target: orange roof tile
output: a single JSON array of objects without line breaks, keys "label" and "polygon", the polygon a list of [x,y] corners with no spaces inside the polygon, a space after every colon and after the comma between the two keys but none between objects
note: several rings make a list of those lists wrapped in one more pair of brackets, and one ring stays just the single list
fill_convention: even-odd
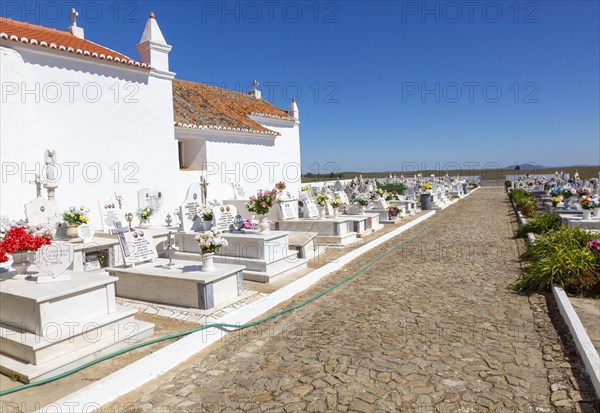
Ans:
[{"label": "orange roof tile", "polygon": [[61,31],[10,19],[4,17],[0,17],[0,38],[17,42],[44,47],[78,55],[86,56],[119,63],[141,68],[150,69],[148,65],[140,63],[122,54],[87,40],[79,38],[66,31]]},{"label": "orange roof tile", "polygon": [[264,127],[251,119],[248,115],[260,116],[295,121],[288,113],[264,100],[245,94],[198,83],[180,80],[173,80],[174,120],[176,126],[200,129],[224,130],[264,134],[278,136],[279,133]]}]

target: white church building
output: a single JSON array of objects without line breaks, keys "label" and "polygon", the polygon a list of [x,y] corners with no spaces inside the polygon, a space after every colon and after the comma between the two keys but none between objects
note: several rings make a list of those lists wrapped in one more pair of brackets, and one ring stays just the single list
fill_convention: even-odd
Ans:
[{"label": "white church building", "polygon": [[119,195],[123,197],[124,209],[133,212],[138,206],[137,191],[143,188],[160,191],[163,197],[164,215],[182,203],[188,186],[202,177],[209,181],[208,199],[233,199],[232,184],[240,184],[247,197],[259,189],[271,189],[277,181],[286,181],[291,192],[300,186],[299,112],[294,101],[287,112],[263,100],[256,86],[248,95],[193,82],[177,80],[169,65],[169,53],[172,46],[167,44],[153,15],[148,20],[136,49],[141,53],[138,61],[86,39],[73,14],[71,27],[62,31],[0,17],[0,70],[1,98],[0,107],[1,215],[16,219],[25,219],[23,205],[36,197],[36,187],[31,183],[40,175],[42,182],[47,175],[44,159],[45,150],[54,150],[56,166],[56,201],[61,208],[84,204],[92,209],[92,223],[99,225],[98,201]]}]

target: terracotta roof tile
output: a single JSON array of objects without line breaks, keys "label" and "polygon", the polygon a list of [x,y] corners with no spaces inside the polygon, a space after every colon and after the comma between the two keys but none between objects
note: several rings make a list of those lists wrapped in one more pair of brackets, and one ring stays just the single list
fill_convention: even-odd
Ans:
[{"label": "terracotta roof tile", "polygon": [[201,129],[226,130],[264,134],[276,136],[280,134],[264,127],[251,119],[249,115],[289,120],[294,121],[285,111],[264,100],[245,94],[198,83],[180,80],[173,80],[174,119],[176,126]]},{"label": "terracotta roof tile", "polygon": [[138,62],[122,54],[87,40],[79,38],[66,31],[61,31],[10,19],[4,17],[0,17],[0,38],[13,41],[57,50],[65,52],[119,63],[142,68],[149,70],[149,66]]}]

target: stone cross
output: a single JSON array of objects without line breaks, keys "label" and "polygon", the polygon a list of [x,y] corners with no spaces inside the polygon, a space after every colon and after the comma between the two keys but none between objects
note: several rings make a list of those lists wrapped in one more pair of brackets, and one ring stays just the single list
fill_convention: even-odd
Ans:
[{"label": "stone cross", "polygon": [[125,233],[130,232],[130,228],[128,227],[123,227],[120,221],[118,221],[114,223],[115,228],[113,229],[109,229],[109,233],[112,235],[118,235],[120,241],[123,248],[123,251],[125,256],[129,256],[131,254],[130,253],[125,235]]},{"label": "stone cross", "polygon": [[73,26],[76,26],[76,20],[79,14],[75,9],[76,8],[71,8],[71,13],[70,11],[69,17],[71,21]]},{"label": "stone cross", "polygon": [[36,198],[40,198],[41,196],[41,192],[42,182],[39,174],[36,174],[35,176],[35,180],[31,181],[28,182],[31,184],[35,184],[36,186]]}]

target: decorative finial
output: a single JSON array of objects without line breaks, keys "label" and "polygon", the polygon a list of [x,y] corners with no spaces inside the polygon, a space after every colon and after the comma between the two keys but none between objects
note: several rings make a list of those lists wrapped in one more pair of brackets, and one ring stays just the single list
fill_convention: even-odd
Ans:
[{"label": "decorative finial", "polygon": [[71,8],[71,13],[70,11],[69,17],[72,23],[72,26],[77,26],[76,21],[77,18],[79,14],[76,10],[75,8]]},{"label": "decorative finial", "polygon": [[155,19],[155,15],[154,12],[150,12],[149,18],[154,19]]}]

